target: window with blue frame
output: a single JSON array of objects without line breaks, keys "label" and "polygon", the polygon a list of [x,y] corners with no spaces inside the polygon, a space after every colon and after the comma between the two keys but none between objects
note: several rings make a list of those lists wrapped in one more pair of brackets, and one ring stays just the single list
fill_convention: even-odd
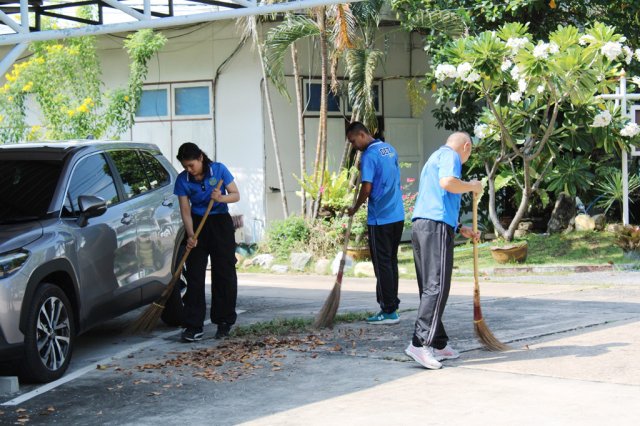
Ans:
[{"label": "window with blue frame", "polygon": [[136,117],[165,117],[169,115],[167,89],[153,89],[149,90],[143,90],[138,108],[136,112]]},{"label": "window with blue frame", "polygon": [[175,101],[175,116],[210,115],[210,101],[209,86],[188,86],[186,87],[177,87],[174,89]]}]

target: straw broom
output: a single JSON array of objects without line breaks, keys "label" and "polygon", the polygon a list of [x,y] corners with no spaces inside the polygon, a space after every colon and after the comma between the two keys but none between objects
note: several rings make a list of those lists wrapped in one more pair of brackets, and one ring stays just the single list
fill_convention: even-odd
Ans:
[{"label": "straw broom", "polygon": [[[160,297],[150,305],[146,309],[127,329],[128,333],[132,334],[149,333],[154,329],[161,315],[167,301],[172,293],[176,283],[179,279],[184,265],[191,250],[187,248],[176,269],[170,282],[162,293]],[[203,216],[194,234],[194,238],[196,241],[215,202],[211,199]],[[223,182],[221,179],[216,186],[216,190],[220,189]]]},{"label": "straw broom", "polygon": [[[496,338],[488,327],[483,318],[480,303],[479,279],[478,274],[478,249],[475,237],[473,240],[474,292],[473,302],[474,306],[474,328],[476,336],[485,347],[487,349],[491,351],[502,351],[509,350],[510,347],[502,343]],[[478,227],[477,208],[479,197],[474,191],[473,196],[473,231],[477,234]]]},{"label": "straw broom", "polygon": [[[338,308],[340,303],[341,287],[346,259],[346,255],[353,219],[355,212],[349,219],[347,225],[341,258],[335,283],[333,288],[325,302],[322,308],[317,315],[314,322],[313,327],[317,329],[322,328],[332,328]],[[355,206],[359,191],[359,177],[354,190],[353,206],[354,204]]]}]

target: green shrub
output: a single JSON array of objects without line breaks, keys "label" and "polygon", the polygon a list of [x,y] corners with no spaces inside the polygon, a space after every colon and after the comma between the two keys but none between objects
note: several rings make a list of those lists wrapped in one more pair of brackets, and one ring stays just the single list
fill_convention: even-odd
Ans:
[{"label": "green shrub", "polygon": [[291,216],[285,220],[279,221],[275,221],[267,232],[263,250],[271,253],[279,259],[286,259],[292,251],[299,247],[303,247],[309,239],[310,233],[309,226],[305,219],[299,216]]}]

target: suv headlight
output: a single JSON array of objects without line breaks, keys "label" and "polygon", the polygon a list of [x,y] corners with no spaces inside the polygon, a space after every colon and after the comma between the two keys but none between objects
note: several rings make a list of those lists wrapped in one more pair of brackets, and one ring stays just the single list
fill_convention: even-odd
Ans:
[{"label": "suv headlight", "polygon": [[27,260],[29,256],[29,252],[22,250],[0,254],[0,279],[6,278],[19,270],[24,264]]}]

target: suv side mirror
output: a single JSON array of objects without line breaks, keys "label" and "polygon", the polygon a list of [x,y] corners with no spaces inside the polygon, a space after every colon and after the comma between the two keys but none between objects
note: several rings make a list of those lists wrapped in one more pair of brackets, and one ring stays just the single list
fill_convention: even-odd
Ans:
[{"label": "suv side mirror", "polygon": [[96,217],[101,215],[105,213],[107,209],[106,201],[101,198],[96,196],[86,195],[82,195],[78,197],[78,203],[80,210],[80,215],[78,219],[78,225],[82,227],[86,226],[89,218]]}]

